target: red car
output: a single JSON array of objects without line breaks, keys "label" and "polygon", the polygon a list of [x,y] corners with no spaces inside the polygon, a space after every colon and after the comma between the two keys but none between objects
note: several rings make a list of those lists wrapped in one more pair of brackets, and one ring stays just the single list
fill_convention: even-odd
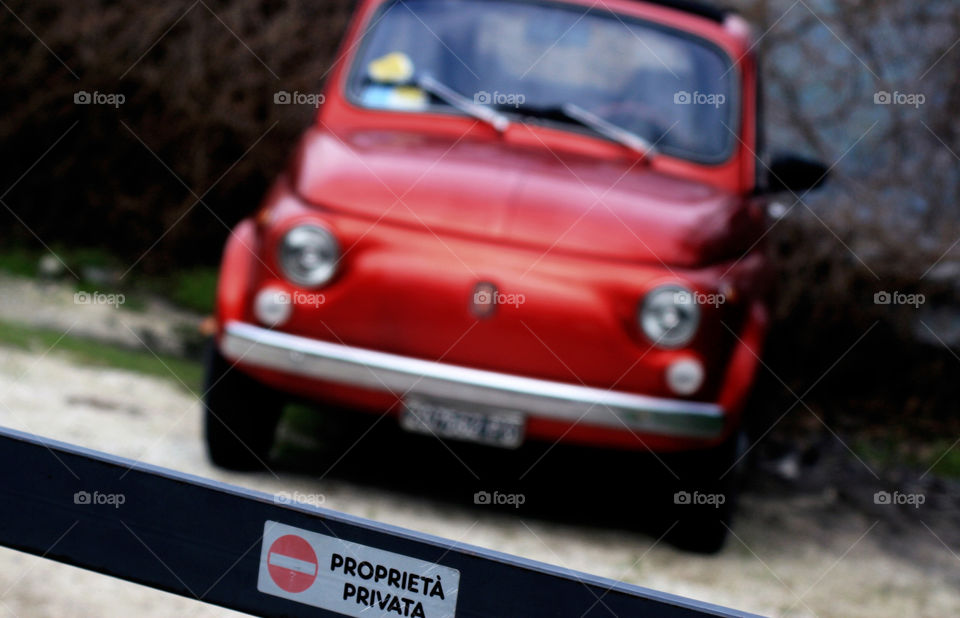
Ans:
[{"label": "red car", "polygon": [[[284,393],[394,417],[409,430],[510,448],[530,440],[663,452],[688,451],[714,479],[735,462],[737,438],[767,329],[767,265],[759,243],[765,228],[764,194],[775,189],[806,190],[819,183],[825,168],[794,157],[766,166],[759,163],[757,65],[748,26],[738,16],[689,2],[613,0],[363,0],[325,85],[317,117],[256,215],[238,224],[225,249],[218,290],[216,347],[209,363],[207,441],[214,462],[232,468],[257,467],[269,452]],[[685,487],[705,490],[717,486],[699,478]]]}]

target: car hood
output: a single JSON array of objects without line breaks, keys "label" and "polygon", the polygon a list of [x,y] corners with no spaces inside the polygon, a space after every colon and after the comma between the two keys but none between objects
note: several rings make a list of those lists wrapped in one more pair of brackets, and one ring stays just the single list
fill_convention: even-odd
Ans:
[{"label": "car hood", "polygon": [[676,178],[651,170],[646,164],[625,160],[613,161],[554,152],[546,148],[462,138],[458,140],[423,134],[389,131],[361,131],[339,136],[326,131],[310,130],[300,146],[293,175],[296,191],[307,201],[329,209],[387,222],[425,228],[437,234],[465,235],[556,252],[576,253],[607,259],[652,262],[691,267],[716,261],[745,248],[745,201],[709,185]]}]

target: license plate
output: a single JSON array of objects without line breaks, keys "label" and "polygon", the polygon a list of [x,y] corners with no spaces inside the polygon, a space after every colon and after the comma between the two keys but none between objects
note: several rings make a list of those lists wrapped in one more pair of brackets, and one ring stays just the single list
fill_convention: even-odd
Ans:
[{"label": "license plate", "polygon": [[400,419],[401,426],[408,431],[441,437],[508,448],[516,448],[523,442],[525,419],[521,413],[496,409],[483,410],[466,408],[464,404],[451,403],[417,398],[409,398],[404,401],[405,406]]}]

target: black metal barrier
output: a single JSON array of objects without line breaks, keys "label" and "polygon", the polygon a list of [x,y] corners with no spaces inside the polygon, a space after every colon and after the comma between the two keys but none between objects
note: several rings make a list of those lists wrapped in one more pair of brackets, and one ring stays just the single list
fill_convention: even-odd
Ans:
[{"label": "black metal barrier", "polygon": [[740,612],[451,541],[307,505],[277,504],[272,496],[12,430],[0,429],[0,545],[231,609],[266,616],[448,616],[471,617],[566,616],[744,616]]}]

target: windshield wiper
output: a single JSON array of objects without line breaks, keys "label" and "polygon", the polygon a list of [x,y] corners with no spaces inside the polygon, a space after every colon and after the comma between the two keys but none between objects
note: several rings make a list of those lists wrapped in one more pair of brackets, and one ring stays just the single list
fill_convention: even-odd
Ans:
[{"label": "windshield wiper", "polygon": [[541,118],[547,118],[562,121],[572,121],[591,130],[604,137],[625,146],[647,158],[652,158],[658,154],[657,148],[650,142],[644,138],[628,130],[607,121],[593,113],[573,103],[567,103],[560,106],[538,107],[519,105],[516,110],[521,114]]},{"label": "windshield wiper", "polygon": [[443,100],[450,105],[472,116],[489,124],[498,132],[503,133],[510,125],[510,121],[507,116],[491,108],[479,104],[465,97],[429,75],[423,75],[415,80],[415,85]]},{"label": "windshield wiper", "polygon": [[573,103],[565,103],[561,107],[564,114],[596,132],[633,150],[645,157],[651,159],[658,154],[656,147],[646,139],[626,129],[612,123]]}]

